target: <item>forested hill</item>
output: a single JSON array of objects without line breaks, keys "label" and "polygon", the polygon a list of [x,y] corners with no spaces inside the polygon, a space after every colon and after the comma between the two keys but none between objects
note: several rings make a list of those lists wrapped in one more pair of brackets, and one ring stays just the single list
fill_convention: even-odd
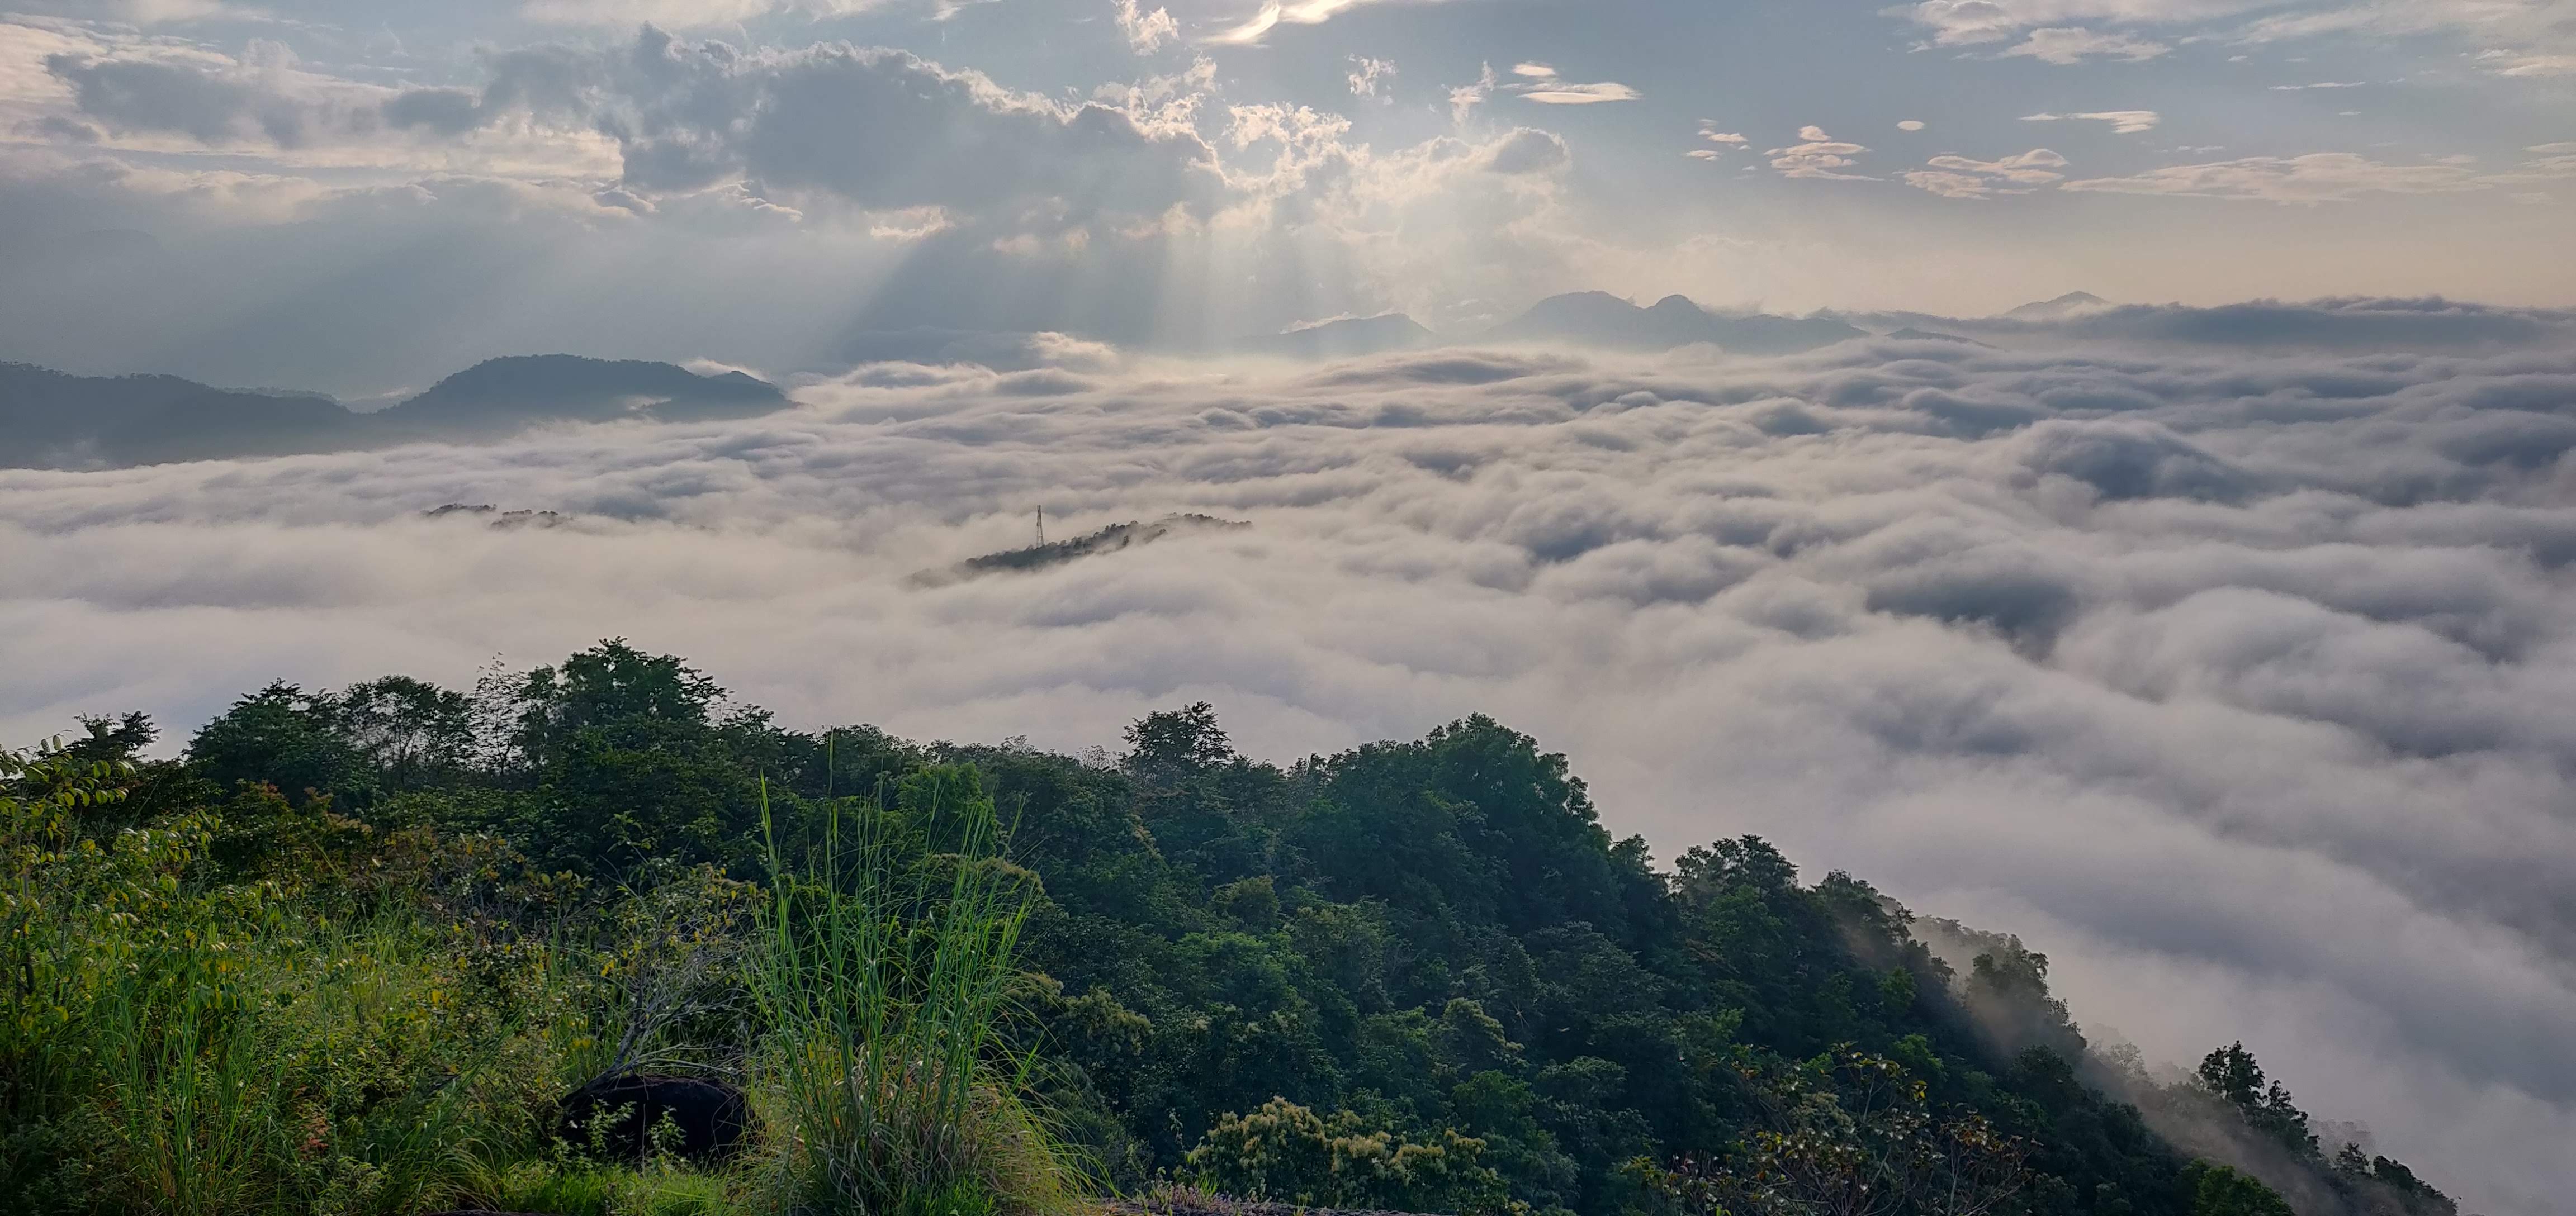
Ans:
[{"label": "forested hill", "polygon": [[[463,693],[396,677],[330,693],[277,686],[249,695],[189,739],[183,762],[136,762],[153,729],[141,718],[95,721],[56,758],[114,773],[125,798],[80,807],[71,834],[140,856],[135,829],[203,842],[149,889],[262,909],[307,899],[412,923],[433,972],[453,952],[459,978],[401,1018],[401,1041],[359,1053],[391,1077],[313,1087],[316,1127],[368,1127],[370,1106],[469,1090],[435,1043],[500,1041],[533,1017],[647,1007],[635,991],[718,990],[650,1028],[662,1048],[722,1074],[746,1057],[741,1004],[724,1000],[723,895],[772,881],[773,848],[811,845],[867,799],[915,829],[964,783],[989,792],[1009,826],[1007,857],[1040,885],[1019,947],[1038,1061],[1027,1082],[1056,1134],[1098,1162],[1102,1184],[1132,1193],[1159,1180],[1293,1202],[1434,1212],[1666,1216],[1780,1212],[2173,1214],[2452,1213],[2455,1206],[2397,1162],[2315,1138],[2306,1115],[2241,1047],[2214,1051],[2195,1077],[2150,1078],[2133,1057],[2092,1048],[2047,989],[2047,960],[2011,939],[1925,923],[1854,876],[1809,881],[1763,840],[1723,837],[1657,865],[1641,839],[1613,840],[1563,757],[1484,717],[1284,768],[1239,756],[1205,704],[1145,717],[1116,757],[901,741],[871,728],[786,732],[679,662],[612,644]],[[11,1032],[7,1210],[98,1210],[82,1179],[104,1176],[70,1102],[44,1099],[22,1030]],[[600,989],[527,979],[527,951],[591,934]],[[591,1068],[526,1047],[523,1088],[488,1097],[494,1121]],[[397,1212],[501,1186],[435,1179],[369,1209]],[[653,959],[718,959],[675,982]]]}]

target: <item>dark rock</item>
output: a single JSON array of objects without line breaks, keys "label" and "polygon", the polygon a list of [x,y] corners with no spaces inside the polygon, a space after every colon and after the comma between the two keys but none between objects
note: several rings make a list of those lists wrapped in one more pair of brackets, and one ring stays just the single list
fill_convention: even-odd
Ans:
[{"label": "dark rock", "polygon": [[739,1149],[748,1123],[748,1107],[742,1092],[731,1086],[711,1080],[629,1074],[591,1081],[563,1100],[558,1134],[577,1151],[597,1150],[610,1159],[641,1163],[653,1153],[652,1132],[667,1117],[677,1132],[676,1140],[664,1146],[675,1155],[699,1161],[719,1160]]}]

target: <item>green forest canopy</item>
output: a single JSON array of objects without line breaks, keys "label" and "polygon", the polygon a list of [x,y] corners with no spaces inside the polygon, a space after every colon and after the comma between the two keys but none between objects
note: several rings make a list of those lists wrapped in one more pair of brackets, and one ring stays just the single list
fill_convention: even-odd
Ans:
[{"label": "green forest canopy", "polygon": [[[49,864],[168,847],[167,887],[209,900],[306,901],[442,926],[475,959],[543,930],[604,941],[599,983],[559,998],[602,1025],[648,1004],[638,992],[724,987],[726,918],[706,911],[767,880],[767,847],[804,848],[855,798],[918,827],[926,798],[964,782],[988,795],[1009,827],[1007,857],[1038,883],[1021,945],[1034,1097],[1107,1185],[1130,1194],[1161,1180],[1286,1202],[1447,1212],[1607,1216],[1683,1212],[2454,1213],[2454,1204],[2397,1162],[2319,1140],[2289,1094],[2239,1044],[2213,1051],[2194,1077],[2159,1083],[2126,1051],[2091,1046],[2047,988],[2047,959],[2012,939],[1925,920],[1839,871],[1811,884],[1760,838],[1717,839],[1656,867],[1642,838],[1613,839],[1563,757],[1484,717],[1282,768],[1240,756],[1204,703],[1142,718],[1117,757],[899,740],[870,727],[788,732],[678,660],[613,642],[464,693],[397,676],[324,693],[278,684],[246,696],[191,737],[181,761],[142,761],[156,728],[141,716],[97,720],[49,754],[13,753],[11,1028],[2,1055],[9,1210],[81,1210],[80,1097],[42,1027],[60,993],[37,990]],[[619,1046],[723,1071],[743,1053],[721,991],[667,1000]],[[369,1103],[410,1100],[354,1085],[315,1120],[365,1120]],[[604,1063],[588,1046],[553,1058],[565,1086]],[[367,1211],[445,1199],[429,1180]],[[524,1106],[550,1096],[534,1081],[488,1102]]]}]

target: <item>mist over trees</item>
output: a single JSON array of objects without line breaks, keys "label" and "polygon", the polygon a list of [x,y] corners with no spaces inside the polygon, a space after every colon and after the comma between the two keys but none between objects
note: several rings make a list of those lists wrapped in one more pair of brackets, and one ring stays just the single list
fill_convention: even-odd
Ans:
[{"label": "mist over trees", "polygon": [[[2193,1075],[2152,1076],[2130,1050],[2091,1044],[2047,986],[2047,959],[2010,938],[1918,916],[1849,874],[1812,881],[1760,838],[1716,839],[1658,866],[1642,838],[1613,839],[1564,757],[1486,717],[1283,767],[1240,756],[1207,703],[1143,717],[1115,755],[900,740],[868,727],[788,732],[680,660],[611,642],[528,672],[493,671],[470,693],[394,676],[330,692],[271,684],[192,733],[183,760],[145,760],[158,728],[142,716],[89,720],[81,737],[7,758],[11,973],[0,1061],[10,1211],[99,1211],[134,1202],[135,1138],[98,1135],[107,1112],[146,1122],[78,1026],[117,983],[92,971],[101,942],[182,923],[182,908],[240,907],[380,926],[426,974],[464,966],[415,1017],[408,1055],[353,1027],[338,1058],[275,1100],[312,1126],[289,1162],[228,1161],[256,1209],[409,1211],[505,1193],[490,1178],[545,1169],[538,1110],[585,1078],[647,1056],[739,1081],[760,1075],[745,908],[861,820],[909,868],[998,865],[1027,891],[1005,1038],[1030,1053],[1010,1086],[1103,1187],[1130,1194],[1169,1181],[1285,1203],[1518,1216],[1713,1216],[1717,1213],[2335,1213],[2449,1216],[2455,1204],[2396,1160],[2330,1138],[2240,1043],[2212,1051]],[[393,1154],[374,1127],[430,1108],[527,1159],[464,1175]],[[1006,837],[988,863],[939,825],[959,802],[992,806]],[[284,1004],[228,1021],[245,1035],[291,1035]],[[552,949],[573,970],[475,972]],[[582,1026],[584,1049],[540,1050],[545,1025]],[[127,919],[85,922],[85,890]],[[504,1085],[486,1066],[524,1052]]]}]

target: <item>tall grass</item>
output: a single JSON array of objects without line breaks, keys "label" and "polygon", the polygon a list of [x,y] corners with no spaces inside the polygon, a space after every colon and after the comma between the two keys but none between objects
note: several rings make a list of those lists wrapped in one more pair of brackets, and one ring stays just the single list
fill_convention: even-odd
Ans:
[{"label": "tall grass", "polygon": [[[570,1063],[546,1041],[545,1027],[457,1006],[470,982],[448,942],[410,918],[392,914],[345,925],[292,909],[232,927],[200,922],[123,961],[88,1002],[81,1035],[86,1101],[70,1112],[72,1125],[101,1133],[85,1185],[93,1208],[187,1216],[266,1212],[403,1213],[450,1200],[471,1187],[478,1155],[525,1156],[542,1151],[546,1131],[534,1114],[559,1091]],[[546,988],[561,978],[535,974],[514,978],[548,1019],[567,1012]]]},{"label": "tall grass", "polygon": [[56,801],[25,796],[31,762],[8,756],[0,795],[0,1097],[0,1210],[16,1213],[395,1215],[453,1201],[470,1188],[482,1159],[524,1159],[545,1151],[544,1112],[590,1037],[591,984],[557,949],[498,941],[413,903],[323,899],[268,877],[227,882],[211,877],[206,853],[222,822],[194,811],[148,825],[85,835]]},{"label": "tall grass", "polygon": [[1012,1033],[1018,942],[1036,894],[1034,876],[1001,860],[1002,826],[970,769],[934,773],[902,814],[865,801],[832,804],[820,839],[793,868],[782,858],[763,792],[763,828],[771,872],[769,899],[759,919],[764,951],[752,971],[754,993],[772,1035],[757,1059],[775,1163],[792,1207],[887,1216],[1039,1216],[1070,1211],[1080,1202],[1081,1174],[1027,1096],[1033,1058]]}]

